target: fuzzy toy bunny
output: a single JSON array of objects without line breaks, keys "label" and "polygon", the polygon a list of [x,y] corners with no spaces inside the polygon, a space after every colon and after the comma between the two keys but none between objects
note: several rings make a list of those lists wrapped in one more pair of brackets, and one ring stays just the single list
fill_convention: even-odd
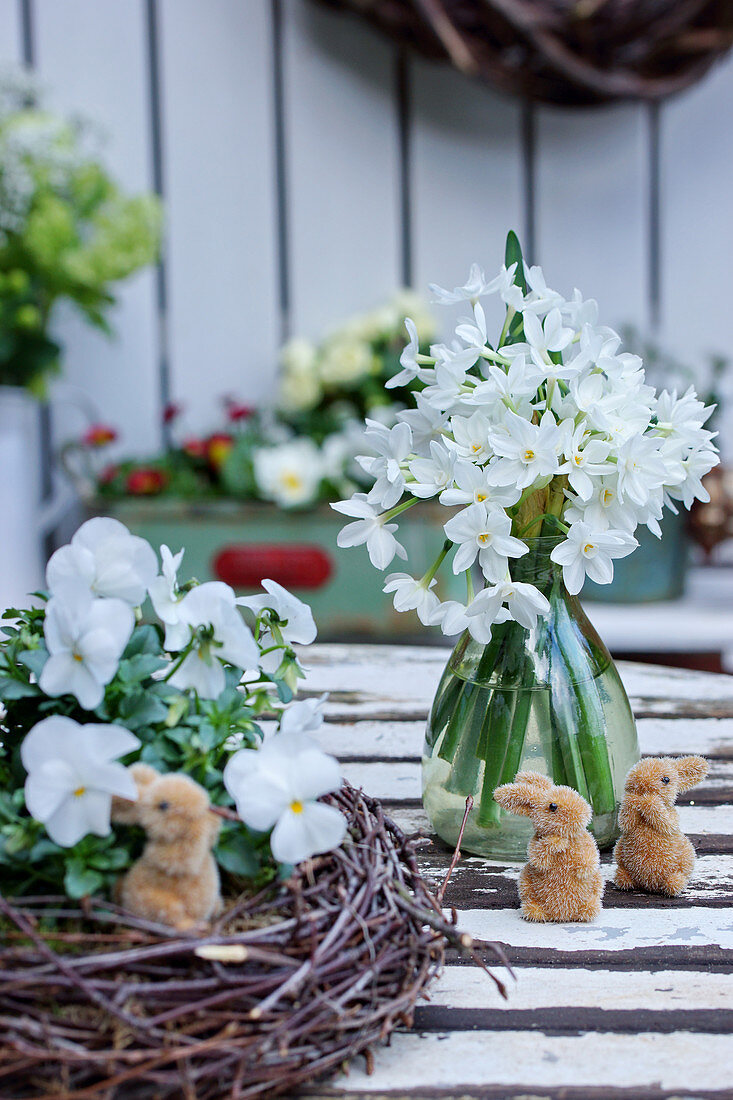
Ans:
[{"label": "fuzzy toy bunny", "polygon": [[694,866],[695,856],[693,847],[681,831],[675,803],[678,793],[697,785],[707,774],[708,764],[702,757],[690,756],[679,759],[665,758],[644,758],[629,771],[625,784],[625,795],[619,818],[622,834],[616,845],[614,853],[617,866],[614,884],[621,889],[640,888],[649,892],[675,896],[684,890]]},{"label": "fuzzy toy bunny", "polygon": [[567,786],[555,786],[547,776],[530,772],[517,774],[515,782],[498,787],[494,793],[495,800],[507,811],[531,817],[536,831],[528,847],[528,862],[523,868],[518,882],[523,918],[532,921],[567,922],[574,921],[589,922],[600,914],[603,886],[598,849],[594,839],[587,830],[592,814],[591,808],[578,792]]},{"label": "fuzzy toy bunny", "polygon": [[218,836],[220,821],[211,813],[209,799],[205,790],[188,777],[177,773],[161,775],[148,765],[136,764],[130,769],[138,789],[138,800],[134,803],[115,798],[111,816],[115,822],[140,824],[147,832],[147,842],[141,856],[118,883],[118,899],[125,908],[140,916],[184,930],[190,929],[210,919],[221,907],[218,869],[211,852]]}]

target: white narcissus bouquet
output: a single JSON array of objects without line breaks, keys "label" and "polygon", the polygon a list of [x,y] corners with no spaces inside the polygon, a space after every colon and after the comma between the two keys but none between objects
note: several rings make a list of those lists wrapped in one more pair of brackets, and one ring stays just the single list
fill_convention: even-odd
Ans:
[{"label": "white narcissus bouquet", "polygon": [[[292,645],[312,643],[317,633],[310,609],[275,581],[263,581],[264,594],[238,598],[228,585],[218,582],[178,584],[177,574],[183,555],[161,546],[161,569],[152,546],[112,518],[95,518],[82,525],[69,544],[56,551],[47,566],[48,595],[32,610],[6,612],[0,655],[0,872],[4,894],[65,891],[72,898],[107,890],[138,854],[136,832],[111,822],[112,796],[135,800],[138,792],[126,765],[142,760],[164,773],[183,772],[205,788],[214,806],[237,807],[241,821],[225,820],[215,855],[222,869],[260,884],[309,856],[336,848],[347,834],[345,817],[318,798],[340,787],[339,764],[320,750],[312,736],[323,722],[322,700],[292,701],[298,678],[304,675]],[[276,731],[263,738],[262,717],[276,721]],[[149,596],[152,610],[147,623],[140,610]]]},{"label": "white narcissus bouquet", "polygon": [[[691,386],[684,394],[656,392],[646,383],[640,357],[622,351],[620,336],[598,322],[597,302],[583,299],[577,289],[569,300],[547,286],[541,268],[525,266],[516,236],[510,232],[505,265],[491,280],[474,264],[466,284],[451,291],[432,285],[435,302],[448,305],[464,302],[469,313],[457,325],[452,343],[432,345],[429,355],[420,354],[413,325],[406,321],[410,339],[401,356],[401,370],[387,385],[423,384],[413,408],[399,413],[394,428],[369,420],[366,439],[374,455],[358,459],[373,480],[372,488],[331,506],[353,519],[339,534],[340,547],[366,544],[372,564],[381,571],[406,553],[399,541],[398,516],[427,498],[436,498],[447,508],[444,550],[423,577],[393,571],[384,584],[398,611],[414,609],[425,625],[440,625],[447,635],[468,630],[478,642],[489,643],[493,625],[512,620],[529,629],[550,607],[544,594],[530,583],[513,579],[513,564],[529,552],[528,537],[563,536],[551,553],[571,594],[580,592],[586,576],[603,585],[613,580],[613,560],[629,555],[638,545],[633,533],[641,523],[659,536],[663,509],[710,498],[700,480],[718,461],[712,433],[703,426],[714,409],[702,405]],[[440,602],[433,590],[435,574],[451,552],[453,573],[466,575],[466,602]],[[497,294],[507,309],[497,341],[490,342],[482,300]],[[476,594],[473,583],[475,562],[485,586]]]}]

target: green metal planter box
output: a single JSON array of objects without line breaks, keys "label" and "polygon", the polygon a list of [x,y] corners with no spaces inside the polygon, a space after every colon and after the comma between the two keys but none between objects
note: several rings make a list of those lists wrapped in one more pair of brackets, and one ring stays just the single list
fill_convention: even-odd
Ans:
[{"label": "green metal planter box", "polygon": [[[422,628],[414,614],[398,614],[392,607],[392,597],[382,592],[385,574],[405,568],[399,558],[382,574],[371,566],[365,547],[338,550],[336,542],[338,532],[349,520],[325,506],[313,510],[285,511],[268,504],[223,501],[189,502],[158,499],[113,501],[97,499],[90,507],[92,514],[112,515],[156,547],[165,542],[173,552],[186,547],[179,579],[223,580],[243,595],[259,590],[260,580],[268,576],[286,587],[311,605],[321,640],[401,640],[442,641],[441,631]],[[420,576],[434,560],[443,545],[445,509],[439,506],[419,508],[420,516],[402,515],[398,537],[407,551],[412,575]],[[441,599],[465,599],[465,579],[453,576],[447,563],[438,577],[436,590]]]}]

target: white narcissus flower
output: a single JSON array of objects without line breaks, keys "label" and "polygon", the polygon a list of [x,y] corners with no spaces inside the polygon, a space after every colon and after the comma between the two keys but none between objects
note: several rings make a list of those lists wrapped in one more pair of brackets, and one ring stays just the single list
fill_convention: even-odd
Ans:
[{"label": "white narcissus flower", "polygon": [[538,615],[546,615],[550,608],[549,601],[536,587],[528,583],[506,580],[492,587],[485,589],[474,598],[467,612],[469,616],[487,613],[498,623],[511,619],[528,629],[534,629]]},{"label": "white narcissus flower", "polygon": [[234,592],[227,584],[214,581],[198,585],[187,593],[181,603],[181,617],[195,635],[193,647],[170,678],[171,685],[182,690],[195,690],[202,699],[217,699],[226,686],[224,661],[242,670],[256,667],[259,662],[259,648],[236,606]]},{"label": "white narcissus flower", "polygon": [[44,625],[44,635],[49,656],[39,676],[39,688],[51,697],[72,694],[84,709],[93,710],[101,703],[104,696],[104,686],[112,680],[118,668],[121,657],[134,628],[134,614],[129,604],[119,599],[93,599],[88,595],[77,596],[73,604],[54,596],[47,604]]},{"label": "white narcissus flower", "polygon": [[33,818],[43,823],[51,840],[63,847],[71,847],[89,833],[104,836],[110,832],[110,808],[113,794],[132,802],[137,799],[137,791],[133,778],[124,766],[116,761],[139,747],[140,742],[130,731],[116,724],[80,724],[68,717],[53,714],[36,724],[25,737],[20,750],[22,764],[28,774],[25,784],[26,807]]},{"label": "white narcissus flower", "polygon": [[610,528],[618,528],[633,533],[638,521],[637,509],[629,507],[629,502],[623,502],[619,496],[617,478],[613,476],[604,476],[595,481],[591,498],[585,502],[571,498],[564,514],[566,522],[575,523],[580,520],[584,521],[594,530],[606,530]]},{"label": "white narcissus flower", "polygon": [[173,652],[182,650],[189,640],[190,630],[181,613],[181,604],[185,594],[179,591],[177,583],[177,572],[185,552],[181,549],[175,556],[164,543],[160,548],[162,566],[160,575],[150,583],[149,594],[155,611],[165,628],[165,637],[164,644],[166,649]]},{"label": "white narcissus flower", "polygon": [[401,411],[397,414],[397,420],[408,424],[412,433],[413,447],[415,454],[427,457],[430,453],[429,446],[432,441],[442,442],[442,433],[448,419],[447,414],[434,408],[425,398],[422,394],[415,394],[415,408]]},{"label": "white narcissus flower", "polygon": [[223,778],[227,790],[234,800],[240,817],[252,829],[262,833],[271,830],[270,845],[273,856],[280,863],[295,864],[314,855],[329,851],[341,844],[346,834],[346,820],[338,810],[317,800],[323,795],[337,790],[342,782],[337,760],[318,749],[308,737],[299,732],[280,732],[266,739],[259,749],[241,749],[231,757],[224,770]]},{"label": "white narcissus flower", "polygon": [[331,508],[348,516],[357,517],[357,521],[346,525],[338,534],[337,543],[338,547],[350,547],[365,544],[371,561],[375,568],[384,570],[396,556],[406,560],[407,554],[404,548],[395,538],[393,532],[398,529],[397,524],[385,522],[385,518],[367,499],[366,494],[356,494],[349,500],[331,503]]},{"label": "white narcissus flower", "polygon": [[471,266],[466,284],[451,291],[446,290],[435,284],[429,284],[429,288],[434,297],[433,301],[440,304],[453,304],[465,301],[474,301],[481,297],[504,290],[512,283],[516,269],[516,264],[512,264],[508,270],[504,265],[494,279],[487,281],[484,273],[477,263]]},{"label": "white narcissus flower", "polygon": [[566,539],[552,550],[551,559],[562,566],[565,584],[570,594],[576,595],[583,586],[586,575],[599,584],[609,584],[613,578],[613,559],[626,557],[638,546],[637,540],[627,532],[619,530],[594,531],[586,522],[577,522],[570,527]]},{"label": "white narcissus flower", "polygon": [[537,426],[509,409],[502,424],[490,433],[490,445],[499,458],[490,468],[488,478],[498,485],[512,485],[521,490],[527,488],[540,478],[550,479],[559,469],[559,452],[562,446],[563,437],[551,412],[546,410]]},{"label": "white narcissus flower", "polygon": [[60,596],[72,603],[85,594],[93,596],[118,598],[133,606],[141,605],[158,569],[155,553],[146,539],[132,535],[123,523],[108,517],[95,517],[84,523],[73,536],[71,543],[58,549],[49,560],[46,571],[47,585],[51,596]]},{"label": "white narcissus flower", "polygon": [[618,490],[622,498],[628,498],[633,504],[641,506],[646,504],[652,491],[665,484],[667,472],[664,462],[660,456],[654,440],[641,436],[635,436],[630,439],[618,450],[616,469],[618,480]]},{"label": "white narcissus flower", "polygon": [[447,488],[441,493],[440,502],[447,506],[476,503],[492,506],[509,507],[517,503],[521,495],[521,491],[513,486],[497,486],[488,481],[489,468],[485,466],[477,466],[466,460],[460,459],[455,464],[453,475],[454,486]]},{"label": "white narcissus flower", "polygon": [[532,310],[525,308],[523,316],[525,338],[529,346],[532,359],[540,369],[549,369],[554,376],[557,365],[552,365],[550,353],[564,350],[571,342],[575,334],[573,329],[563,326],[560,310],[556,308],[550,310],[542,323]]},{"label": "white narcissus flower", "polygon": [[300,438],[271,447],[261,447],[254,449],[252,457],[256,485],[262,497],[284,507],[294,507],[310,504],[317,498],[323,475],[320,452],[311,439]]},{"label": "white narcissus flower", "polygon": [[472,565],[478,555],[480,566],[487,580],[498,581],[504,578],[507,570],[509,557],[518,558],[529,552],[527,545],[511,535],[511,519],[504,511],[497,508],[488,509],[483,504],[472,504],[452,517],[444,526],[446,536],[459,546],[453,562],[453,572],[457,574],[466,570]]},{"label": "white narcissus flower", "polygon": [[410,472],[416,481],[407,484],[408,491],[414,496],[421,498],[427,498],[435,495],[452,483],[455,458],[445,446],[435,442],[430,443],[430,458],[420,457],[413,459],[409,464]]},{"label": "white narcissus flower", "polygon": [[410,339],[400,355],[401,370],[385,383],[386,388],[393,388],[407,385],[415,379],[420,369],[416,357],[419,352],[420,342],[416,326],[412,319],[407,317],[405,323]]},{"label": "white narcissus flower", "polygon": [[489,441],[490,423],[485,415],[477,411],[469,417],[455,416],[451,418],[450,426],[455,442],[454,446],[457,454],[477,464],[483,464],[491,457],[492,451]]},{"label": "white narcissus flower", "polygon": [[598,478],[614,471],[614,465],[607,461],[610,451],[610,444],[600,438],[592,438],[586,426],[581,423],[573,432],[566,449],[566,461],[560,468],[559,472],[566,472],[570,486],[584,502],[590,500]]},{"label": "white narcissus flower", "polygon": [[378,452],[376,456],[357,456],[357,460],[364,470],[375,478],[375,483],[367,496],[368,500],[387,510],[395,506],[404,492],[405,480],[401,464],[405,463],[412,450],[411,432],[408,424],[401,422],[390,428],[374,420],[367,419],[368,428],[364,435],[364,441],[369,447]]},{"label": "white narcissus flower", "polygon": [[425,625],[430,625],[431,620],[439,604],[438,596],[431,590],[436,583],[434,578],[427,584],[404,573],[393,573],[387,576],[383,591],[387,593],[394,593],[393,602],[395,609],[399,612],[410,610],[416,610],[419,619]]}]

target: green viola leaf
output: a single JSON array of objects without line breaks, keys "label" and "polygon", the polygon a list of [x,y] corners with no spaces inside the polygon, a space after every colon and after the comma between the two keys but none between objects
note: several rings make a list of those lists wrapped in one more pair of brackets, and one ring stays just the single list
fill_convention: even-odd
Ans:
[{"label": "green viola leaf", "polygon": [[76,899],[91,895],[100,890],[104,884],[104,877],[96,871],[88,867],[79,859],[73,858],[66,863],[66,872],[64,876],[64,887],[69,898]]},{"label": "green viola leaf", "polygon": [[244,828],[240,826],[234,826],[223,831],[222,836],[214,852],[215,858],[221,867],[232,874],[244,877],[253,877],[260,868],[260,860],[249,839]]},{"label": "green viola leaf", "polygon": [[18,660],[26,667],[37,677],[39,677],[48,658],[49,654],[45,646],[35,649],[25,651],[19,655]]}]

